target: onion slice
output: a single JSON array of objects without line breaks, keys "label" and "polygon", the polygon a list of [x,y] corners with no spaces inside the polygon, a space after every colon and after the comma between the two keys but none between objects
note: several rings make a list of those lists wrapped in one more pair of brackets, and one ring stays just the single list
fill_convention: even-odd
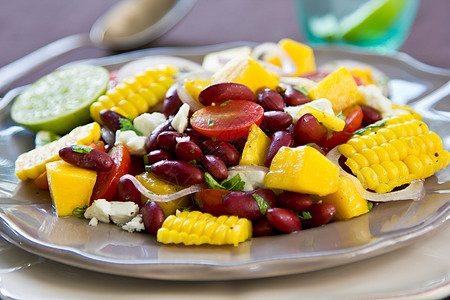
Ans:
[{"label": "onion slice", "polygon": [[[291,57],[287,53],[287,52],[280,48],[277,44],[273,43],[262,43],[254,48],[253,51],[252,56],[259,61],[260,64],[267,70],[277,76],[292,76],[297,73],[297,66]],[[267,60],[274,57],[279,57],[281,64],[281,68],[277,66],[267,62]]]},{"label": "onion slice", "polygon": [[165,195],[155,194],[149,190],[144,186],[133,176],[129,174],[125,174],[120,178],[129,179],[144,197],[148,198],[156,202],[169,202],[191,194],[204,189],[204,185],[194,185],[184,189],[175,193]]},{"label": "onion slice", "polygon": [[176,86],[177,92],[179,97],[182,102],[188,104],[190,108],[191,111],[194,112],[202,108],[204,108],[204,106],[193,98],[190,93],[186,90],[185,85],[177,81]]},{"label": "onion slice", "polygon": [[377,193],[368,191],[364,188],[359,180],[354,175],[350,174],[343,169],[339,164],[339,159],[341,155],[336,146],[327,154],[327,158],[338,166],[340,170],[340,175],[349,179],[352,181],[359,195],[363,198],[370,201],[377,202],[384,202],[404,200],[418,200],[422,198],[425,192],[424,185],[424,180],[414,180],[404,189],[396,191],[384,193]]},{"label": "onion slice", "polygon": [[269,171],[269,168],[261,166],[251,165],[236,165],[229,168],[228,167],[228,171],[262,171],[266,173],[270,172]]}]

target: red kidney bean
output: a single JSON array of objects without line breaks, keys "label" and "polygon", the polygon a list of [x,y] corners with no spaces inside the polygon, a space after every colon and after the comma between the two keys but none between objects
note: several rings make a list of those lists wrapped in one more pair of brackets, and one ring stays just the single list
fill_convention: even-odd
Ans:
[{"label": "red kidney bean", "polygon": [[232,192],[225,196],[223,200],[223,205],[228,214],[234,215],[252,220],[259,219],[263,217],[257,202],[253,195],[255,193],[262,197],[269,205],[270,207],[274,207],[276,204],[276,196],[272,190],[266,189],[259,189],[254,191],[242,192]]},{"label": "red kidney bean", "polygon": [[301,229],[302,225],[300,220],[298,216],[293,212],[285,208],[275,207],[267,210],[266,216],[271,225],[277,229],[283,232],[288,232],[286,233],[297,231]]},{"label": "red kidney bean", "polygon": [[274,227],[272,226],[267,218],[263,218],[259,220],[255,221],[252,227],[253,231],[253,236],[268,236],[272,234],[274,230]]},{"label": "red kidney bean", "polygon": [[285,191],[278,195],[278,206],[289,209],[296,212],[300,212],[305,211],[309,209],[313,206],[313,202],[312,200],[308,195],[294,192],[286,191]]},{"label": "red kidney bean", "polygon": [[117,201],[125,201],[123,202],[131,201],[135,203],[141,207],[142,205],[142,199],[140,191],[136,188],[134,184],[130,179],[126,178],[121,178],[118,183],[117,186],[117,190],[115,195],[113,199]]},{"label": "red kidney bean", "polygon": [[182,104],[182,102],[179,97],[177,91],[177,84],[173,84],[166,92],[162,107],[161,112],[167,117],[171,115],[175,115],[178,111]]},{"label": "red kidney bean", "polygon": [[307,113],[302,116],[296,121],[293,132],[295,140],[297,143],[302,145],[310,143],[322,144],[326,140],[328,133],[327,129],[317,121],[317,119],[311,114]]},{"label": "red kidney bean", "polygon": [[177,185],[184,186],[191,185],[200,184],[204,182],[204,178],[203,173],[200,169],[188,163],[183,161],[171,160],[164,160],[151,165],[150,170],[154,175],[172,183]]},{"label": "red kidney bean", "polygon": [[227,211],[224,208],[223,204],[223,200],[226,195],[230,193],[230,191],[223,190],[219,189],[206,189],[200,191],[195,194],[194,199],[195,202],[202,212],[209,213],[215,216],[227,215]]},{"label": "red kidney bean", "polygon": [[143,160],[145,165],[151,165],[157,162],[168,159],[171,160],[175,159],[174,158],[174,156],[172,153],[162,149],[157,149],[159,150],[154,150],[143,156]]},{"label": "red kidney bean", "polygon": [[100,118],[103,124],[103,126],[107,127],[108,129],[115,133],[116,131],[121,129],[122,127],[122,123],[121,125],[120,119],[126,119],[124,116],[114,111],[105,109],[100,111]]},{"label": "red kidney bean", "polygon": [[271,142],[269,146],[267,157],[265,163],[266,167],[269,167],[271,163],[273,158],[282,146],[291,147],[293,143],[293,139],[294,140],[292,135],[289,131],[285,130],[280,130],[272,134],[271,138]]},{"label": "red kidney bean", "polygon": [[150,200],[147,204],[140,209],[140,213],[142,217],[145,229],[151,234],[156,236],[158,229],[160,229],[166,217],[162,208],[158,203]]},{"label": "red kidney bean", "polygon": [[243,150],[247,141],[247,137],[246,137],[236,140],[230,142],[236,149],[239,153],[242,153]]},{"label": "red kidney bean", "polygon": [[287,106],[296,106],[304,104],[310,102],[310,99],[305,94],[300,91],[296,89],[291,85],[287,85],[286,88],[283,93],[283,97]]},{"label": "red kidney bean", "polygon": [[361,125],[363,127],[364,127],[382,119],[382,117],[380,113],[376,110],[370,107],[366,106],[361,106],[361,107],[363,114],[363,119]]},{"label": "red kidney bean", "polygon": [[218,104],[222,103],[228,100],[242,100],[255,101],[255,96],[252,90],[246,86],[238,83],[228,82],[223,82],[210,85],[205,88],[200,92],[199,97],[199,102],[206,106],[212,105],[213,103]]},{"label": "red kidney bean", "polygon": [[177,138],[186,137],[188,136],[186,134],[175,131],[163,131],[158,135],[157,139],[157,143],[159,147],[163,149],[171,152],[175,152],[175,148],[177,144]]},{"label": "red kidney bean", "polygon": [[130,158],[130,163],[129,174],[135,176],[144,172],[145,170],[145,166],[142,157],[135,155],[131,155]]},{"label": "red kidney bean", "polygon": [[285,112],[281,111],[267,111],[265,112],[264,113],[264,117],[262,122],[260,125],[261,129],[265,131],[275,132],[276,131],[286,129],[292,124],[293,120],[291,115]]},{"label": "red kidney bean", "polygon": [[187,127],[185,131],[183,132],[189,136],[191,141],[198,145],[201,145],[202,142],[209,139],[210,138],[203,135],[191,127]]},{"label": "red kidney bean", "polygon": [[180,160],[185,161],[196,164],[201,162],[202,158],[203,158],[203,154],[199,146],[194,143],[195,142],[189,141],[181,141],[183,142],[178,142],[175,147],[175,151],[177,159]]},{"label": "red kidney bean", "polygon": [[172,126],[171,125],[172,120],[170,117],[167,121],[162,124],[156,127],[147,139],[145,144],[145,148],[147,152],[149,152],[153,150],[159,149],[159,147],[157,141],[158,136],[161,132],[168,131],[172,131],[174,130]]},{"label": "red kidney bean", "polygon": [[214,155],[204,155],[201,161],[202,166],[206,169],[205,170],[208,172],[216,179],[220,181],[226,179],[228,176],[228,170],[224,162],[218,157]]},{"label": "red kidney bean", "polygon": [[59,150],[59,155],[61,159],[73,165],[83,168],[98,171],[108,171],[112,169],[114,162],[108,154],[100,150],[85,146],[68,146],[64,147]]},{"label": "red kidney bean", "polygon": [[240,154],[233,145],[227,142],[223,141],[215,140],[210,139],[205,141],[201,144],[201,149],[205,155],[211,154],[209,155],[214,155],[220,158],[227,166],[231,166],[239,164]]},{"label": "red kidney bean", "polygon": [[331,221],[334,216],[336,212],[336,209],[334,205],[327,203],[316,203],[309,209],[309,213],[310,213],[312,218],[308,220],[308,223],[310,223],[314,226],[321,226],[326,224]]},{"label": "red kidney bean", "polygon": [[265,111],[282,111],[284,110],[285,102],[282,96],[276,91],[268,88],[265,88],[260,91],[257,92],[256,101],[259,104],[263,107]]}]

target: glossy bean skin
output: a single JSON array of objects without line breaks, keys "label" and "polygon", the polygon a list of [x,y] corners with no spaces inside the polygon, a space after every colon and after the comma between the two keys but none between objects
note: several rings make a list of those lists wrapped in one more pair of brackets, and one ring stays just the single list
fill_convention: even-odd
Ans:
[{"label": "glossy bean skin", "polygon": [[287,130],[280,130],[272,134],[271,138],[271,142],[269,146],[269,147],[265,164],[266,167],[269,167],[271,163],[273,158],[281,147],[285,146],[286,147],[291,147],[293,143],[294,139],[291,133]]},{"label": "glossy bean skin", "polygon": [[122,123],[121,125],[120,119],[124,119],[126,118],[122,115],[114,111],[105,109],[100,111],[100,117],[104,126],[110,130],[115,133],[116,131],[121,129],[122,127]]},{"label": "glossy bean skin", "polygon": [[145,165],[151,165],[157,162],[164,160],[173,160],[175,157],[172,153],[162,149],[158,149],[156,150],[150,151],[149,153],[143,156],[143,160]]},{"label": "glossy bean skin", "polygon": [[166,217],[163,210],[160,205],[156,202],[152,201],[148,201],[147,204],[140,209],[140,213],[142,217],[145,229],[151,234],[156,236],[158,229],[160,229]]},{"label": "glossy bean skin", "polygon": [[311,114],[307,113],[302,116],[296,121],[293,132],[296,143],[302,145],[310,143],[315,143],[319,145],[323,144],[327,138],[328,132],[326,128],[318,122],[316,118]]},{"label": "glossy bean skin", "polygon": [[90,152],[86,153],[81,153],[74,151],[74,146],[67,146],[59,149],[59,155],[61,159],[71,164],[79,167],[96,171],[108,171],[112,169],[114,162],[108,154],[102,151],[89,147],[85,147]]},{"label": "glossy bean skin", "polygon": [[260,128],[265,131],[269,132],[273,132],[286,129],[292,124],[293,120],[291,115],[283,111],[268,111],[264,112],[264,117],[262,123],[260,124]]},{"label": "glossy bean skin", "polygon": [[223,202],[224,197],[230,193],[230,191],[219,189],[206,189],[199,191],[195,194],[194,198],[195,204],[199,207],[202,212],[209,213],[215,216],[227,215],[227,211],[224,209]]},{"label": "glossy bean skin", "polygon": [[157,139],[160,133],[166,131],[172,131],[174,130],[172,126],[171,125],[172,119],[168,119],[167,121],[160,125],[156,127],[147,139],[145,144],[145,148],[147,152],[151,152],[150,151],[159,149],[160,147],[158,146]]},{"label": "glossy bean skin", "polygon": [[158,135],[157,139],[157,143],[160,148],[171,152],[175,152],[175,148],[177,144],[177,138],[186,137],[188,136],[186,134],[175,131],[163,131]]},{"label": "glossy bean skin", "polygon": [[267,236],[271,235],[274,231],[275,229],[271,224],[267,218],[263,218],[254,222],[252,228],[253,232],[253,236]]},{"label": "glossy bean skin", "polygon": [[293,212],[287,209],[278,207],[275,207],[267,210],[266,216],[271,225],[280,231],[288,233],[297,231],[301,229],[302,225],[300,220],[298,216]]},{"label": "glossy bean skin", "polygon": [[180,160],[196,164],[201,162],[202,158],[203,158],[203,154],[199,146],[193,142],[191,141],[181,141],[183,142],[178,142],[175,147],[175,151],[177,159]]},{"label": "glossy bean skin", "polygon": [[218,83],[212,84],[208,86],[201,91],[199,95],[199,102],[206,106],[212,105],[213,103],[218,104],[222,103],[229,100],[242,100],[255,101],[255,96],[252,90],[246,86],[238,83],[228,82]]},{"label": "glossy bean skin", "polygon": [[209,139],[210,138],[203,135],[191,127],[187,127],[185,131],[183,132],[188,136],[189,136],[191,141],[198,145],[201,145],[202,142]]},{"label": "glossy bean skin", "polygon": [[306,220],[307,222],[313,226],[321,226],[326,224],[330,222],[334,216],[336,212],[336,209],[334,205],[327,203],[315,203],[309,210],[310,215],[311,213],[311,219]]},{"label": "glossy bean skin", "polygon": [[257,92],[256,102],[261,105],[264,109],[266,111],[283,111],[285,104],[285,102],[282,96],[276,91],[268,88],[265,88],[260,91]]},{"label": "glossy bean skin", "polygon": [[177,84],[173,84],[166,92],[161,111],[166,117],[173,115],[175,115],[178,111],[182,104],[182,102],[179,97],[177,91]]},{"label": "glossy bean skin", "polygon": [[198,168],[188,163],[183,161],[171,160],[164,160],[151,165],[150,170],[154,175],[162,179],[170,182],[177,185],[184,186],[199,184],[203,183],[204,179],[203,172]]},{"label": "glossy bean skin", "polygon": [[287,106],[293,106],[302,105],[311,101],[310,100],[305,94],[296,89],[291,85],[287,85],[286,88],[283,93],[283,97]]},{"label": "glossy bean skin", "polygon": [[227,178],[228,176],[228,170],[225,163],[218,157],[214,155],[204,155],[201,161],[202,166],[205,168],[206,172],[210,173],[215,179],[221,181]]},{"label": "glossy bean skin", "polygon": [[296,212],[300,212],[305,211],[309,209],[313,206],[313,202],[312,200],[308,195],[294,192],[286,191],[285,191],[278,195],[278,199],[277,202],[279,207],[287,208],[288,209]]},{"label": "glossy bean skin", "polygon": [[126,178],[121,178],[118,183],[117,185],[117,189],[116,193],[113,200],[126,202],[128,201],[132,201],[133,202],[141,207],[142,205],[142,197],[140,192],[135,186],[131,180]]},{"label": "glossy bean skin", "polygon": [[234,146],[227,142],[218,140],[214,141],[212,139],[204,141],[201,146],[204,155],[214,155],[220,158],[228,167],[231,166],[239,164],[240,154]]},{"label": "glossy bean skin", "polygon": [[377,121],[381,120],[382,118],[381,114],[376,110],[370,107],[366,106],[361,106],[362,111],[363,115],[361,126],[364,127],[371,124],[375,123]]},{"label": "glossy bean skin", "polygon": [[276,196],[272,190],[266,189],[257,189],[257,190],[245,192],[232,192],[225,196],[223,200],[223,205],[228,214],[235,215],[239,217],[246,218],[250,220],[256,220],[264,217],[260,210],[257,202],[252,195],[256,193],[262,197],[268,203],[270,207],[275,207],[276,203]]}]

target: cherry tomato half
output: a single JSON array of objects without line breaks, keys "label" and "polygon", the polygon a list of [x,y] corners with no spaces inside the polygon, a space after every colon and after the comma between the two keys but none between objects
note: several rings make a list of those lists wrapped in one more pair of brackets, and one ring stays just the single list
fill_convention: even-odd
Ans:
[{"label": "cherry tomato half", "polygon": [[361,123],[363,119],[363,114],[362,110],[360,106],[356,105],[356,106],[343,110],[343,114],[346,118],[346,124],[343,130],[339,132],[334,132],[328,137],[323,146],[329,150],[340,144],[345,143],[351,138],[351,134],[357,130],[361,127]]},{"label": "cherry tomato half", "polygon": [[202,134],[208,137],[214,137],[220,140],[229,141],[233,141],[248,136],[250,126],[253,124],[259,125],[262,121],[264,113],[263,107],[253,102],[244,100],[230,100],[214,106],[208,106],[197,111],[191,117],[190,121],[193,128]]}]

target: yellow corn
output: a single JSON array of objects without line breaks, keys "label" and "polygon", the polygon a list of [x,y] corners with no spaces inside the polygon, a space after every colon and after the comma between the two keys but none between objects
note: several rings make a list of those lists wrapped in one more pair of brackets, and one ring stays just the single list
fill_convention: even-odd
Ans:
[{"label": "yellow corn", "polygon": [[173,66],[159,66],[137,74],[133,77],[127,78],[122,82],[118,84],[113,88],[107,91],[105,95],[101,96],[91,105],[90,110],[91,117],[96,121],[101,123],[100,114],[100,110],[107,109],[115,111],[127,117],[135,118],[139,115],[148,111],[150,107],[154,106],[163,99],[167,90],[175,82],[171,77],[179,71]]},{"label": "yellow corn", "polygon": [[199,245],[203,244],[220,245],[230,244],[236,246],[241,242],[243,242],[250,238],[252,234],[252,223],[247,219],[234,216],[223,216],[215,217],[207,213],[203,213],[199,211],[188,212],[188,211],[181,212],[177,210],[176,215],[171,215],[167,217],[160,228],[157,233],[157,240],[162,243],[167,244]]},{"label": "yellow corn", "polygon": [[389,192],[396,187],[409,183],[413,180],[427,178],[441,169],[446,167],[449,161],[449,152],[443,150],[443,142],[434,132],[430,131],[425,123],[414,118],[412,114],[394,116],[380,121],[376,125],[360,134],[355,135],[346,143],[338,146],[339,152],[347,158],[345,163],[361,182],[364,188],[380,193]]}]

